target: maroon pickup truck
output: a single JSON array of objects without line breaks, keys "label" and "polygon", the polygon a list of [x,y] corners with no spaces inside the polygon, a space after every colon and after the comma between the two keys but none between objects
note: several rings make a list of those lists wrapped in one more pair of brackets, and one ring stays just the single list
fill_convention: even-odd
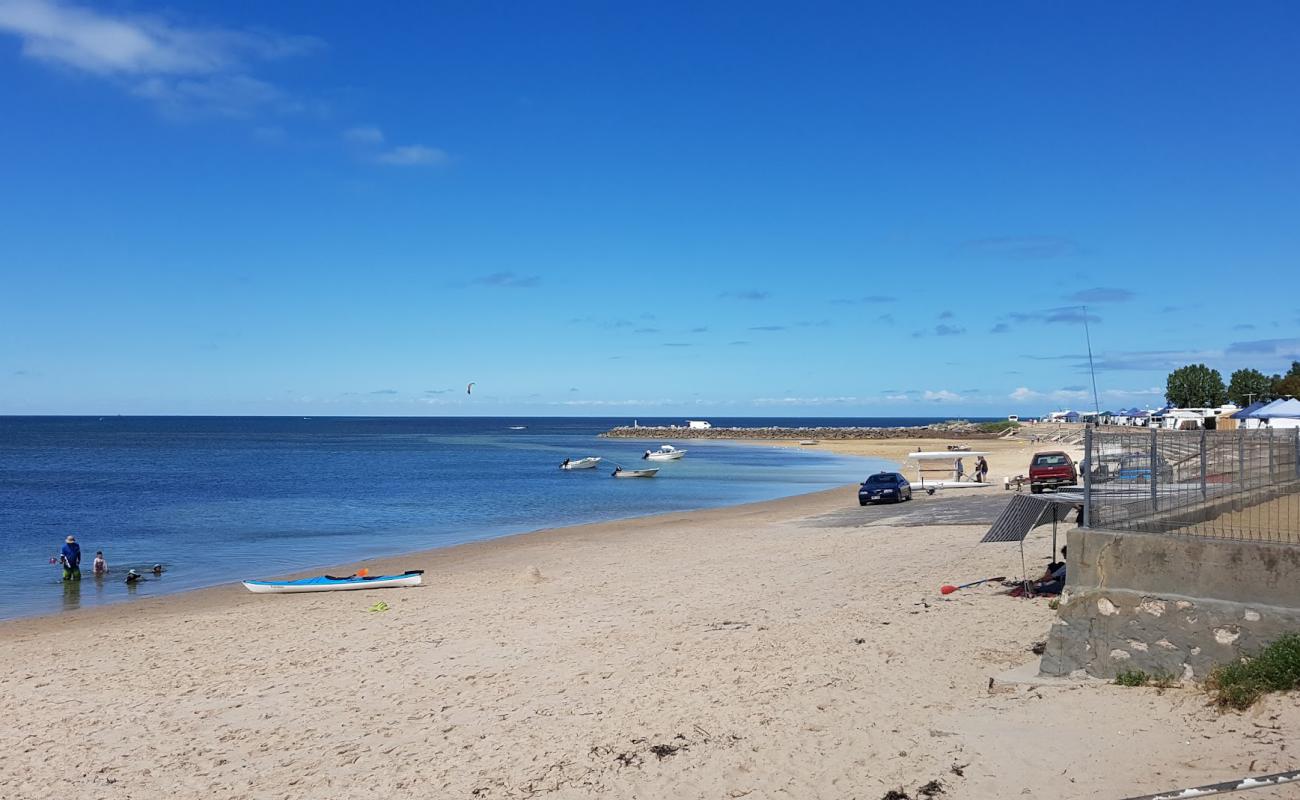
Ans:
[{"label": "maroon pickup truck", "polygon": [[1054,488],[1077,485],[1078,479],[1077,470],[1070,456],[1063,451],[1037,453],[1033,456],[1029,470],[1031,493],[1040,493],[1046,488]]}]

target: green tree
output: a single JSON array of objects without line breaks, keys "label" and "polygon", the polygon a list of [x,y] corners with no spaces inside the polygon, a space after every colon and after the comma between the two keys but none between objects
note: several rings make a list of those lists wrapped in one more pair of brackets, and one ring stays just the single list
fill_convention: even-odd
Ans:
[{"label": "green tree", "polygon": [[1227,393],[1220,373],[1201,364],[1183,366],[1173,371],[1167,378],[1166,395],[1168,402],[1177,407],[1214,407],[1222,404],[1226,401]]},{"label": "green tree", "polygon": [[1255,401],[1266,401],[1274,398],[1273,390],[1276,379],[1254,369],[1244,368],[1232,373],[1227,391],[1229,401],[1243,407]]},{"label": "green tree", "polygon": [[1276,381],[1272,389],[1272,393],[1276,397],[1288,396],[1293,397],[1300,397],[1300,361],[1293,361],[1290,369],[1287,374]]}]

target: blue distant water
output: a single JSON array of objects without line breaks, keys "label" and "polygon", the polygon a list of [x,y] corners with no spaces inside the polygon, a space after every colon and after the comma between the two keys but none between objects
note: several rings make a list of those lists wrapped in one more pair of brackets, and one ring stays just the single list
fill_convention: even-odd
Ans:
[{"label": "blue distant water", "polygon": [[[612,464],[640,465],[639,454],[654,441],[600,440],[596,434],[630,420],[589,418],[402,418],[0,417],[0,618],[31,615],[278,574],[363,558],[449,545],[547,527],[770,499],[854,482],[887,464],[783,447],[692,441],[685,460],[665,464],[653,480],[612,480]],[[923,424],[931,419],[710,419],[715,426]],[[62,584],[57,566],[48,563],[71,532],[83,548],[83,580],[78,587]],[[128,588],[121,579],[130,566],[143,570],[157,561],[167,567],[162,577]],[[602,456],[606,462],[594,471],[564,472],[556,468],[563,457]],[[91,577],[94,551],[103,550],[112,571],[106,580]],[[682,423],[641,417],[641,425]]]}]

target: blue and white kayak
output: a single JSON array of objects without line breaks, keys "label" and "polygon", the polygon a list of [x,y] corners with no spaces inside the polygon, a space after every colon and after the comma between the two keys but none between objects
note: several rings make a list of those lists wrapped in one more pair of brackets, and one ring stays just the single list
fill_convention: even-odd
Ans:
[{"label": "blue and white kayak", "polygon": [[416,586],[421,584],[422,570],[410,570],[401,575],[336,577],[328,575],[297,580],[281,581],[244,581],[243,585],[252,593],[295,593],[371,589]]}]

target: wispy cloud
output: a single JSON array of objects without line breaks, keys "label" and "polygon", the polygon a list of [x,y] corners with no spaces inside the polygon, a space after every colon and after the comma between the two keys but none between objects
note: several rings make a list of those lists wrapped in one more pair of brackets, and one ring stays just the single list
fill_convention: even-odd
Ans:
[{"label": "wispy cloud", "polygon": [[857,298],[841,298],[830,301],[835,304],[879,304],[895,302],[897,298],[891,296],[879,295],[869,295]]},{"label": "wispy cloud", "polygon": [[369,394],[374,395],[384,395],[388,396],[395,395],[399,394],[398,390],[392,389],[381,389],[369,392]]},{"label": "wispy cloud", "polygon": [[747,340],[734,340],[729,342],[729,346],[747,346],[751,343]]},{"label": "wispy cloud", "polygon": [[406,145],[386,149],[376,154],[372,158],[376,163],[393,166],[437,166],[445,164],[450,160],[447,153],[441,149],[419,145]]},{"label": "wispy cloud", "polygon": [[956,336],[964,334],[967,330],[963,327],[944,324],[939,324],[934,327],[934,332],[936,336]]},{"label": "wispy cloud", "polygon": [[1111,287],[1095,287],[1078,291],[1065,295],[1064,300],[1081,303],[1101,303],[1124,302],[1132,299],[1136,294],[1128,289]]},{"label": "wispy cloud", "polygon": [[753,399],[752,402],[757,405],[804,406],[838,405],[855,404],[862,402],[862,398],[855,396],[840,396],[824,397],[816,396],[810,397],[784,396],[782,397],[762,397]]},{"label": "wispy cloud", "polygon": [[315,37],[282,35],[261,30],[241,30],[185,24],[156,15],[114,13],[90,7],[45,0],[5,0],[0,3],[0,30],[20,37],[23,56],[58,68],[95,75],[135,95],[153,101],[161,110],[176,115],[246,116],[260,110],[291,111],[302,109],[285,92],[252,74],[254,64],[306,55],[321,49],[324,43]]},{"label": "wispy cloud", "polygon": [[996,323],[988,332],[992,334],[998,334],[1005,333],[1010,331],[1010,326],[1005,323]]},{"label": "wispy cloud", "polygon": [[947,402],[956,402],[961,400],[962,396],[958,393],[942,389],[940,390],[927,390],[923,392],[921,398],[925,401],[940,403]]},{"label": "wispy cloud", "polygon": [[345,140],[353,143],[370,145],[381,144],[385,142],[385,137],[381,129],[375,126],[357,126],[345,130],[342,135]]},{"label": "wispy cloud", "polygon": [[1088,391],[1075,387],[1069,387],[1055,390],[1043,391],[1034,390],[1027,387],[1019,387],[1008,395],[1009,399],[1019,402],[1050,400],[1061,402],[1080,401],[1087,399],[1089,395]]},{"label": "wispy cloud", "polygon": [[642,328],[637,328],[632,331],[635,334],[656,334],[661,332],[660,328],[652,327],[640,327]]},{"label": "wispy cloud", "polygon": [[471,280],[471,285],[505,288],[533,288],[539,286],[541,281],[540,276],[533,275],[529,276],[519,275],[510,271],[494,272]]},{"label": "wispy cloud", "polygon": [[1242,355],[1300,360],[1300,338],[1280,338],[1248,341],[1232,342],[1227,349],[1228,354],[1238,356]]},{"label": "wispy cloud", "polygon": [[950,310],[944,310],[939,314],[938,319],[945,320],[954,318],[955,314]]},{"label": "wispy cloud", "polygon": [[754,331],[775,332],[787,330],[787,326],[783,325],[762,325],[758,326],[753,326],[748,329]]},{"label": "wispy cloud", "polygon": [[719,299],[731,299],[753,301],[767,300],[770,296],[770,292],[757,290],[742,290],[738,291],[729,291],[718,294]]},{"label": "wispy cloud", "polygon": [[662,346],[667,347],[678,348],[682,348],[691,347],[694,345],[692,343],[680,342],[665,342]]},{"label": "wispy cloud", "polygon": [[1073,240],[1058,236],[1025,236],[1017,237],[1010,236],[967,240],[961,243],[961,250],[968,254],[977,256],[1026,260],[1051,259],[1074,255],[1080,252],[1080,248]]},{"label": "wispy cloud", "polygon": [[1027,312],[1011,312],[1005,316],[1011,321],[1020,324],[1035,322],[1053,324],[1083,324],[1085,320],[1090,323],[1100,323],[1103,318],[1090,311],[1085,313],[1082,307],[1072,306],[1064,306],[1037,311]]}]

